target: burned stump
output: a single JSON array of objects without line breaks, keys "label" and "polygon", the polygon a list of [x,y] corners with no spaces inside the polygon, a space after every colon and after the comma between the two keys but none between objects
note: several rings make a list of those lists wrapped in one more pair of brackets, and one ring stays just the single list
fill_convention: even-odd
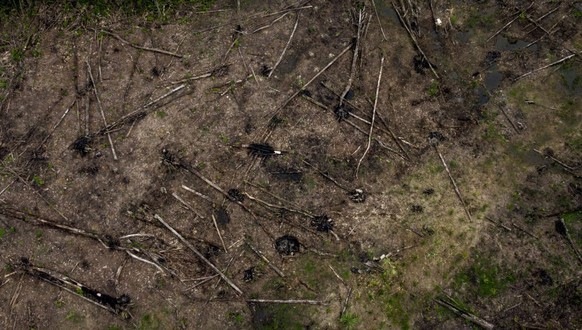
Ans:
[{"label": "burned stump", "polygon": [[291,235],[284,235],[276,240],[275,243],[275,247],[277,251],[281,254],[286,255],[292,255],[295,253],[300,251],[300,244],[299,240],[295,237]]}]

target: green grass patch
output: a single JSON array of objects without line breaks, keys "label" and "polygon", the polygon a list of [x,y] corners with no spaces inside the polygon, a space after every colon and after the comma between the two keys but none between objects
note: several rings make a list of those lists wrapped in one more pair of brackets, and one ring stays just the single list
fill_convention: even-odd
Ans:
[{"label": "green grass patch", "polygon": [[65,319],[74,323],[79,323],[83,320],[83,316],[78,313],[79,312],[74,311],[70,310],[65,317]]},{"label": "green grass patch", "polygon": [[357,325],[360,321],[357,315],[353,313],[347,312],[341,316],[340,319],[340,323],[343,328],[348,330],[355,329]]},{"label": "green grass patch", "polygon": [[234,325],[239,326],[243,325],[244,321],[244,315],[241,313],[237,311],[230,311],[232,312],[228,312],[227,317]]},{"label": "green grass patch", "polygon": [[439,82],[437,80],[433,80],[429,86],[428,85],[427,91],[428,95],[433,97],[438,95],[440,90]]},{"label": "green grass patch", "polygon": [[578,210],[578,211],[569,212],[561,215],[568,229],[572,239],[578,246],[580,248],[582,248],[582,211]]},{"label": "green grass patch", "polygon": [[515,282],[515,275],[511,272],[502,268],[488,259],[477,256],[467,270],[456,275],[454,279],[454,285],[457,290],[466,285],[468,291],[481,297],[492,297],[496,296],[505,289],[506,289],[509,284]]},{"label": "green grass patch", "polygon": [[146,315],[143,315],[137,327],[140,330],[152,330],[161,329],[161,323],[159,319],[154,315],[148,314],[144,314]]},{"label": "green grass patch", "polygon": [[45,182],[39,175],[34,175],[33,178],[33,183],[39,187],[40,187],[44,186]]}]

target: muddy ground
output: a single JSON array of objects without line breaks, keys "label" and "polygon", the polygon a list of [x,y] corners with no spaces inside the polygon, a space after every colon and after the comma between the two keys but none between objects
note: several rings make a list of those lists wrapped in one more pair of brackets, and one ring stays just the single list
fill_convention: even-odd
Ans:
[{"label": "muddy ground", "polygon": [[582,2],[576,1],[322,1],[218,1],[104,1],[61,4],[21,1],[0,6],[0,258],[3,265],[0,281],[0,328],[174,329],[296,329],[482,328],[582,329],[582,65]]}]

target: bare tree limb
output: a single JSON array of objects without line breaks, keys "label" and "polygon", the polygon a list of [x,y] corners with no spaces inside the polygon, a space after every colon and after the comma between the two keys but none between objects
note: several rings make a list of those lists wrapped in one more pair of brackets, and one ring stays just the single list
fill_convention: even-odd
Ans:
[{"label": "bare tree limb", "polygon": [[187,247],[193,252],[212,269],[228,284],[238,293],[242,295],[243,293],[241,289],[239,288],[223,273],[213,264],[197,249],[189,242],[159,216],[156,213],[153,217],[161,223],[169,230]]},{"label": "bare tree limb", "polygon": [[281,61],[291,42],[297,28],[299,20],[299,15],[297,15],[296,19],[295,24],[288,40],[280,56],[275,64],[271,70],[268,75],[268,77],[269,79]]},{"label": "bare tree limb", "polygon": [[247,299],[246,301],[250,303],[262,303],[283,304],[301,304],[320,305],[329,305],[329,303],[321,301],[315,300],[288,300],[268,299]]}]

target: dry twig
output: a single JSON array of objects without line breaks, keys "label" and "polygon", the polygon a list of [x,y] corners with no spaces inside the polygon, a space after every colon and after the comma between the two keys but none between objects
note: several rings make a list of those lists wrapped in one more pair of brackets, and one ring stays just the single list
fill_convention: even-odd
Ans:
[{"label": "dry twig", "polygon": [[566,61],[575,56],[577,55],[575,54],[571,54],[561,59],[544,66],[521,75],[514,79],[514,81],[516,81],[529,75],[540,71],[553,66],[561,63]]},{"label": "dry twig", "polygon": [[[102,106],[100,99],[95,82],[93,78],[92,71],[91,67],[88,61],[86,61],[88,72],[91,82],[93,90],[94,93],[97,100],[99,110],[105,126],[106,127],[108,126]],[[111,136],[109,129],[106,133],[107,136],[109,141],[112,153],[114,160],[118,160],[117,156]]]},{"label": "dry twig", "polygon": [[159,49],[141,46],[134,44],[129,41],[124,39],[120,36],[117,34],[110,31],[104,30],[99,31],[101,32],[117,39],[123,43],[128,45],[134,48],[153,52],[171,56],[180,58],[184,58],[185,56],[183,55],[168,51]]},{"label": "dry twig", "polygon": [[454,179],[444,158],[438,149],[436,142],[435,144],[434,142],[433,146],[439,157],[445,169],[454,188],[454,190],[462,205],[467,216],[469,221],[472,221],[472,217],[468,209],[459,189]]},{"label": "dry twig", "polygon": [[398,17],[402,24],[405,28],[413,42],[416,47],[425,60],[428,64],[431,70],[437,79],[441,79],[440,78],[437,73],[433,66],[418,43],[415,36],[413,34],[408,25],[403,18],[400,12],[394,3],[392,2],[393,7],[396,12]]},{"label": "dry twig", "polygon": [[373,112],[372,117],[366,150],[364,152],[357,165],[355,174],[357,179],[360,166],[363,160],[367,154],[371,146],[372,136],[375,121],[377,104],[379,96],[379,92],[382,74],[383,69],[384,57],[381,58],[381,63],[378,78],[377,86],[376,91],[376,95],[374,101]]},{"label": "dry twig", "polygon": [[214,226],[216,230],[220,240],[223,246],[225,253],[228,253],[227,247],[226,246],[219,228],[216,221],[214,214],[212,214],[211,217],[213,221]]},{"label": "dry twig", "polygon": [[264,255],[264,254],[257,249],[248,241],[244,242],[250,247],[252,251],[256,254],[272,269],[281,277],[285,278],[285,274],[277,267],[270,262]]}]

